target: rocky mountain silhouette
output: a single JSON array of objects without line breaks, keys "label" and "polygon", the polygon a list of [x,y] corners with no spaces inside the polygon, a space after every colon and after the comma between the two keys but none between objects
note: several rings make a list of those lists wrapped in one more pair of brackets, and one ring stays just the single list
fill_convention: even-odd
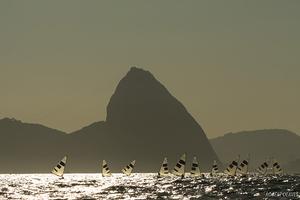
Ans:
[{"label": "rocky mountain silhouette", "polygon": [[[294,133],[287,130],[279,129],[267,129],[265,130],[245,131],[234,133],[228,133],[223,136],[212,139],[210,141],[216,152],[221,160],[224,164],[229,162],[240,154],[241,158],[246,157],[250,153],[250,166],[253,170],[266,159],[275,158],[283,165],[287,165],[288,163],[300,158],[300,136]],[[296,166],[295,164],[290,168],[294,170],[300,172],[300,165]]]},{"label": "rocky mountain silhouette", "polygon": [[86,153],[84,153],[85,149],[90,149],[88,152],[90,159],[96,160],[105,159],[111,162],[111,169],[118,170],[130,161],[136,158],[137,162],[136,169],[140,171],[152,172],[158,170],[160,164],[164,156],[167,156],[173,165],[181,154],[185,152],[191,160],[193,155],[197,156],[201,164],[201,170],[210,170],[213,161],[218,159],[205,134],[201,127],[188,112],[182,104],[168,92],[168,91],[150,72],[134,67],[133,67],[119,83],[107,106],[107,117],[105,122],[98,122],[73,133],[69,135],[71,143],[81,146],[68,154],[74,155],[73,165],[75,170],[90,167],[89,171],[99,167],[99,163],[95,163],[90,162],[88,166],[83,167],[82,160],[85,160]]},{"label": "rocky mountain silhouette", "polygon": [[100,162],[103,158],[108,161],[113,172],[120,172],[121,168],[132,160],[137,160],[136,171],[145,172],[157,172],[164,157],[168,157],[171,165],[175,164],[181,154],[187,153],[188,162],[187,170],[190,166],[190,161],[194,155],[198,157],[202,170],[207,171],[211,168],[212,162],[218,158],[201,127],[180,102],[149,72],[139,68],[133,67],[119,83],[107,107],[107,117],[105,121],[97,122],[72,133],[68,134],[39,125],[22,123],[4,119],[12,124],[8,126],[0,123],[1,150],[0,165],[0,170],[7,173],[24,172],[48,172],[64,154],[68,154],[68,163],[67,172],[100,172]]}]

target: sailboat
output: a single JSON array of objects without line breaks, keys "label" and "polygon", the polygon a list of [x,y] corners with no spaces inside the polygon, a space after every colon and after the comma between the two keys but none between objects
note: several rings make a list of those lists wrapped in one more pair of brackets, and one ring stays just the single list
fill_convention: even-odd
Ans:
[{"label": "sailboat", "polygon": [[241,174],[243,176],[247,175],[248,171],[249,159],[249,155],[248,158],[243,160],[240,164],[238,168],[237,169],[237,173]]},{"label": "sailboat", "polygon": [[166,157],[165,157],[162,164],[159,172],[158,173],[159,178],[160,177],[167,176],[169,175],[168,162]]},{"label": "sailboat", "polygon": [[215,159],[212,167],[211,174],[212,175],[216,175],[218,173],[218,169],[217,162]]},{"label": "sailboat", "polygon": [[104,177],[108,177],[112,175],[108,166],[107,162],[104,160],[103,159],[102,166],[102,176]]},{"label": "sailboat", "polygon": [[53,169],[51,172],[52,173],[55,175],[59,176],[59,177],[63,178],[63,176],[66,164],[67,158],[67,156],[64,156]]},{"label": "sailboat", "polygon": [[192,166],[190,174],[191,174],[191,177],[197,177],[201,175],[199,165],[196,157],[193,158]]},{"label": "sailboat", "polygon": [[281,167],[275,159],[273,159],[273,166],[272,167],[273,171],[273,175],[280,175],[284,172],[283,171]]},{"label": "sailboat", "polygon": [[128,176],[130,176],[132,172],[136,161],[134,159],[130,164],[126,166],[122,169],[122,173]]},{"label": "sailboat", "polygon": [[237,160],[232,161],[230,165],[225,169],[224,173],[230,176],[235,176],[236,174],[236,172],[238,167],[239,155],[237,159]]},{"label": "sailboat", "polygon": [[176,165],[175,165],[173,170],[172,173],[173,174],[177,176],[181,176],[183,179],[185,171],[186,158],[186,154],[184,153],[180,158]]},{"label": "sailboat", "polygon": [[267,172],[268,166],[269,166],[266,160],[265,162],[260,165],[257,170],[260,174],[265,175]]}]

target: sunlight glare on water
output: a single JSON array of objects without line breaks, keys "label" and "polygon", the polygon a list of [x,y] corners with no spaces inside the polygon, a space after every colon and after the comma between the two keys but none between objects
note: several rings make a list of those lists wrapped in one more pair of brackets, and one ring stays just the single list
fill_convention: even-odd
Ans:
[{"label": "sunlight glare on water", "polygon": [[0,199],[28,199],[32,200],[49,199],[144,199],[236,199],[244,199],[246,198],[259,199],[263,198],[268,199],[285,199],[279,192],[280,190],[284,194],[290,194],[290,197],[286,199],[300,199],[300,180],[299,176],[267,177],[234,178],[208,177],[207,173],[204,178],[195,178],[187,177],[182,179],[174,176],[162,178],[157,178],[156,174],[144,173],[136,173],[128,177],[121,174],[115,174],[111,177],[102,177],[101,174],[65,174],[65,178],[61,179],[51,174],[4,174],[0,175]]}]

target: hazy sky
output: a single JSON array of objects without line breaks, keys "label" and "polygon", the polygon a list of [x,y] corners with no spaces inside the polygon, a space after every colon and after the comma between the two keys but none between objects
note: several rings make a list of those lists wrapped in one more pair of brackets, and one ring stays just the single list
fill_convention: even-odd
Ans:
[{"label": "hazy sky", "polygon": [[152,72],[186,107],[204,129],[209,138],[232,131],[268,128],[285,128],[300,134],[300,0],[280,1],[271,0],[233,1],[119,1],[23,1],[1,0],[0,7],[0,117],[14,117],[23,121],[40,123],[58,129],[70,132],[96,121],[104,120],[106,116],[106,106],[118,82],[126,73],[132,65],[137,65]]}]

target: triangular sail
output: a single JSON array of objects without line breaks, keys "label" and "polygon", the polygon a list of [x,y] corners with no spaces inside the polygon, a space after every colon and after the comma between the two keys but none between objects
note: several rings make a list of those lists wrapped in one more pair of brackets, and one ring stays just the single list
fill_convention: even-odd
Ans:
[{"label": "triangular sail", "polygon": [[128,165],[122,169],[122,173],[123,173],[128,176],[130,176],[132,172],[136,161],[135,160],[133,161]]},{"label": "triangular sail", "polygon": [[168,163],[167,158],[164,158],[164,159],[159,172],[158,175],[161,176],[167,176],[169,174]]},{"label": "triangular sail", "polygon": [[248,172],[249,160],[249,156],[248,158],[242,161],[239,166],[237,170],[238,173],[244,175],[246,175]]},{"label": "triangular sail", "polygon": [[103,160],[102,165],[102,176],[104,177],[111,176],[111,173],[107,163],[105,160]]},{"label": "triangular sail", "polygon": [[239,156],[238,159],[231,162],[231,164],[225,169],[224,173],[230,176],[234,176],[236,175],[237,167],[238,169],[238,164]]},{"label": "triangular sail", "polygon": [[61,161],[60,160],[56,166],[55,166],[51,172],[56,175],[60,177],[63,177],[64,172],[66,164],[67,158],[67,156],[64,156]]},{"label": "triangular sail", "polygon": [[259,173],[265,175],[267,171],[268,167],[269,166],[267,162],[266,161],[260,165],[257,170]]},{"label": "triangular sail", "polygon": [[176,175],[177,176],[184,176],[185,170],[186,158],[186,154],[183,154],[180,158],[179,160],[175,166],[172,172],[172,174]]},{"label": "triangular sail", "polygon": [[192,177],[196,177],[201,175],[199,165],[196,157],[193,158],[193,159],[191,171],[190,173]]},{"label": "triangular sail", "polygon": [[216,175],[214,174],[218,173],[218,169],[217,162],[215,159],[212,167],[212,172],[211,170],[212,175]]},{"label": "triangular sail", "polygon": [[278,175],[283,173],[283,171],[281,167],[275,159],[273,162],[273,173],[274,175]]}]

